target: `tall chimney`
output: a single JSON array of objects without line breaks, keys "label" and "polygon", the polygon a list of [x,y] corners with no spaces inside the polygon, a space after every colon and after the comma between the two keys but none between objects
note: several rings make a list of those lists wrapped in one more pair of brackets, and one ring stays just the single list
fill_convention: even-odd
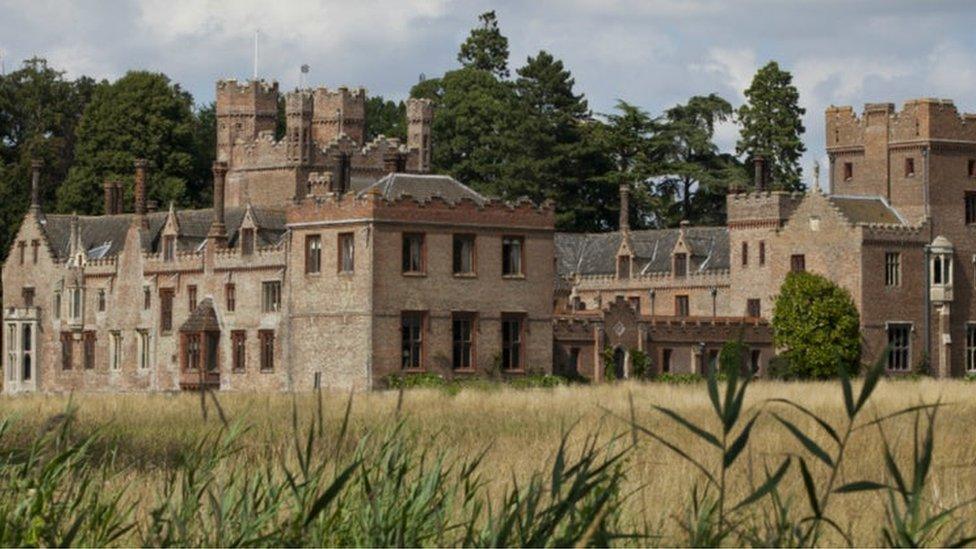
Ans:
[{"label": "tall chimney", "polygon": [[216,241],[221,245],[226,245],[225,208],[225,201],[224,197],[225,185],[225,179],[227,171],[227,162],[218,161],[213,163],[213,219],[208,236]]},{"label": "tall chimney", "polygon": [[114,198],[115,202],[114,206],[114,210],[116,214],[120,214],[124,212],[123,195],[124,197],[123,186],[120,181],[115,181],[114,186]]},{"label": "tall chimney", "polygon": [[31,199],[30,208],[36,211],[40,211],[40,183],[41,169],[43,165],[43,161],[39,159],[33,159],[31,162],[32,175],[31,190]]},{"label": "tall chimney", "polygon": [[114,215],[118,213],[117,208],[117,188],[115,182],[108,180],[103,183],[104,213],[106,215]]},{"label": "tall chimney", "polygon": [[146,159],[136,159],[134,163],[135,168],[134,209],[135,214],[141,218],[140,224],[144,229],[148,229],[148,220],[145,216],[146,210],[146,174],[148,163]]},{"label": "tall chimney", "polygon": [[620,200],[619,225],[619,231],[624,232],[629,231],[629,187],[626,183],[622,183],[619,188]]},{"label": "tall chimney", "polygon": [[754,182],[755,190],[759,192],[767,191],[767,185],[765,159],[762,155],[758,155],[753,158],[754,166]]}]

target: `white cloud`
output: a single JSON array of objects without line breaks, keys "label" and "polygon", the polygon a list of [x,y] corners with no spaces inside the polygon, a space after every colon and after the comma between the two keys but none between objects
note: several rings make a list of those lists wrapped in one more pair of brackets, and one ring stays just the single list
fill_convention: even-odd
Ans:
[{"label": "white cloud", "polygon": [[713,48],[708,51],[707,62],[690,65],[692,69],[698,71],[717,74],[727,86],[738,93],[737,99],[742,100],[744,90],[748,88],[758,67],[756,52],[750,48]]}]

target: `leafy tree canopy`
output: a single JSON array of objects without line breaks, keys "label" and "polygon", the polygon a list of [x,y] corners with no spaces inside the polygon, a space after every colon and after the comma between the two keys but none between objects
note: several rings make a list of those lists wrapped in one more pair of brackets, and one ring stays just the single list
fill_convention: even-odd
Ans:
[{"label": "leafy tree canopy", "polygon": [[380,135],[392,138],[397,138],[405,143],[407,137],[406,118],[406,107],[404,103],[385,100],[380,96],[368,97],[365,106],[365,138],[368,143]]},{"label": "leafy tree canopy", "polygon": [[[135,158],[147,158],[150,166],[148,196],[164,205],[171,201],[183,206],[192,204],[195,198],[205,193],[207,181],[200,171],[202,162],[196,160],[199,133],[193,113],[192,97],[162,74],[134,70],[112,84],[99,87],[85,110],[77,130],[76,160],[65,182],[58,190],[58,208],[62,211],[76,211],[80,213],[97,213],[101,211],[101,186],[106,177],[131,182]],[[131,203],[132,187],[130,183],[127,187],[127,203]]]},{"label": "leafy tree canopy", "polygon": [[510,75],[507,66],[509,57],[508,40],[505,36],[501,34],[495,12],[492,10],[479,15],[480,26],[471,30],[469,36],[460,48],[457,59],[464,67],[484,70],[500,78],[506,78]]},{"label": "leafy tree canopy", "polygon": [[844,365],[852,375],[859,369],[860,351],[859,313],[849,292],[822,276],[805,272],[794,272],[787,275],[775,303],[772,321],[775,347],[785,350],[783,356],[788,360],[789,377],[802,378],[826,378],[838,375],[838,365]]}]

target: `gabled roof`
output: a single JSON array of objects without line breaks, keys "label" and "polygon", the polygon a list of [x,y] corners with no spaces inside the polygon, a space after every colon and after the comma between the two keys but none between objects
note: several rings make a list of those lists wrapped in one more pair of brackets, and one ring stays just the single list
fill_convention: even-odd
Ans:
[{"label": "gabled roof", "polygon": [[378,192],[385,200],[394,201],[407,196],[417,200],[425,201],[437,197],[441,198],[451,203],[456,203],[463,199],[470,199],[480,205],[485,204],[489,199],[451,177],[446,175],[391,173],[369,185],[356,190],[358,196],[362,197]]},{"label": "gabled roof", "polygon": [[[135,220],[132,213],[107,216],[77,216],[81,243],[92,259],[116,255],[123,250],[128,229]],[[175,212],[181,231],[177,243],[178,250],[187,251],[196,249],[206,238],[213,216],[213,209],[179,210]],[[256,234],[258,246],[276,245],[285,231],[285,213],[281,210],[252,207],[252,212],[257,228]],[[55,258],[66,258],[69,252],[72,215],[45,214],[41,222]],[[155,212],[146,214],[150,230],[142,234],[142,252],[159,252],[160,236],[169,212]],[[234,207],[225,209],[225,223],[227,227],[229,245],[235,245],[238,232],[245,215],[246,207]]]},{"label": "gabled roof", "polygon": [[220,332],[220,326],[211,298],[204,298],[197,306],[180,328],[179,332],[200,332],[204,331],[213,332]]},{"label": "gabled roof", "polygon": [[888,203],[884,198],[877,196],[858,196],[830,195],[827,199],[851,222],[857,224],[893,224],[904,225],[905,221]]},{"label": "gabled roof", "polygon": [[[587,275],[610,275],[616,273],[616,255],[623,237],[620,232],[601,233],[555,233],[555,243],[557,261],[557,276],[564,277],[574,274]],[[678,241],[681,229],[660,229],[656,230],[630,230],[630,241],[634,254],[634,266],[636,271],[642,273],[661,273],[671,271],[671,253]],[[726,227],[686,227],[685,232],[685,241],[690,250],[694,265],[702,272],[729,269],[729,248],[728,231]]]}]

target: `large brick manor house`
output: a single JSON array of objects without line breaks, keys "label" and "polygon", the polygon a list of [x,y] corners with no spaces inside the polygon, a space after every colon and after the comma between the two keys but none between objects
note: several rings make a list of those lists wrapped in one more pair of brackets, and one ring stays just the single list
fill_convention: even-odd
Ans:
[{"label": "large brick manor house", "polygon": [[3,392],[40,391],[294,390],[379,387],[390,373],[434,372],[452,376],[552,372],[598,379],[630,376],[637,349],[650,358],[653,372],[702,372],[728,339],[743,338],[752,368],[762,373],[773,355],[769,318],[779,286],[789,271],[807,270],[827,276],[849,290],[860,311],[866,359],[886,351],[891,373],[914,371],[925,364],[934,376],[957,376],[976,369],[976,115],[960,115],[950,101],[911,100],[898,112],[891,104],[868,104],[860,117],[848,106],[826,111],[829,181],[805,194],[770,191],[761,158],[756,163],[755,191],[727,195],[727,226],[632,231],[628,226],[628,189],[622,187],[619,231],[588,234],[554,232],[554,204],[506,203],[485,197],[450,177],[430,174],[432,107],[425,99],[407,101],[407,143],[383,137],[364,143],[364,91],[344,88],[301,90],[286,94],[286,133],[274,139],[278,87],[258,81],[217,83],[217,161],[214,165],[214,203],[211,209],[154,211],[147,207],[147,163],[135,162],[134,204],[125,206],[119,182],[104,184],[104,216],[46,214],[37,192],[42,166],[34,166],[32,201],[3,267]]}]

